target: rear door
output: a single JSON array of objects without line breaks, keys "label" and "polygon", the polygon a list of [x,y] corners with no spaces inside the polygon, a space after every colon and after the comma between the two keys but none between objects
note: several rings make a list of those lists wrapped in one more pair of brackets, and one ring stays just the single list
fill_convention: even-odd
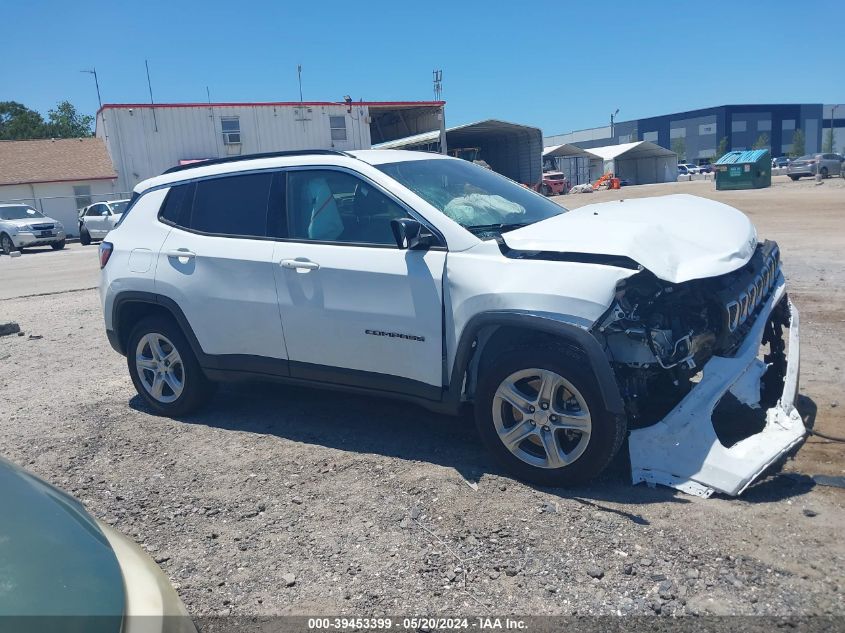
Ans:
[{"label": "rear door", "polygon": [[446,256],[445,247],[428,250],[399,250],[391,231],[391,219],[411,216],[410,210],[369,181],[348,170],[323,168],[319,169],[290,169],[287,182],[288,237],[276,243],[273,261],[280,310],[285,329],[292,376],[438,398],[443,382],[442,280]]},{"label": "rear door", "polygon": [[187,319],[205,354],[215,355],[214,366],[218,368],[287,374],[287,357],[276,295],[273,259],[273,240],[267,214],[278,214],[283,206],[278,172],[264,171],[209,178],[171,188],[159,216],[160,220],[173,226],[159,253],[156,274],[156,291],[176,301]]}]

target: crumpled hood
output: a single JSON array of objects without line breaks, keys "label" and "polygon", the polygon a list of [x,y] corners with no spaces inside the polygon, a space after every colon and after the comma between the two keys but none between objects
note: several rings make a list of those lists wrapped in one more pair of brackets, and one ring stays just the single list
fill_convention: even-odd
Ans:
[{"label": "crumpled hood", "polygon": [[524,251],[539,251],[617,256],[630,258],[661,279],[673,283],[722,275],[736,270],[749,260],[758,244],[755,227],[743,213],[728,205],[688,194],[674,195],[594,204],[506,233],[502,237],[509,248]]}]

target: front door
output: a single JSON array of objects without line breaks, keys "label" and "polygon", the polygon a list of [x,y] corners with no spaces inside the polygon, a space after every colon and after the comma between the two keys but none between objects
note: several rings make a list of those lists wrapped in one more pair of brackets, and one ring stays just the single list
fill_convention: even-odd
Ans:
[{"label": "front door", "polygon": [[442,280],[446,255],[445,248],[422,251],[399,250],[394,240],[389,221],[409,215],[404,207],[369,182],[345,170],[327,169],[289,170],[287,184],[288,238],[276,243],[273,257],[277,291],[290,361],[291,376],[405,393],[438,399],[443,382]]}]

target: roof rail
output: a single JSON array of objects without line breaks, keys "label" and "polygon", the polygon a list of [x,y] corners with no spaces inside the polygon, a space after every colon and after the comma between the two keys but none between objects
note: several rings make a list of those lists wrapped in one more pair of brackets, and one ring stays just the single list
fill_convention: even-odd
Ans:
[{"label": "roof rail", "polygon": [[184,165],[178,165],[165,170],[162,174],[168,174],[194,168],[210,165],[216,165],[247,160],[269,158],[310,155],[338,155],[350,157],[352,156],[346,152],[328,149],[310,149],[308,150],[294,150],[258,153],[235,156],[198,161]]}]

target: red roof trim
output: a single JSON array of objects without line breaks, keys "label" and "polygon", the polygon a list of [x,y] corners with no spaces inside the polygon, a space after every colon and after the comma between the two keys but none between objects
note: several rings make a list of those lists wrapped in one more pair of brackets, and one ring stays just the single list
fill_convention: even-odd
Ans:
[{"label": "red roof trim", "polygon": [[11,182],[6,182],[0,181],[0,186],[5,186],[29,184],[63,183],[64,182],[80,182],[106,180],[115,180],[119,177],[115,175],[113,176],[79,177],[74,178],[43,180],[31,180]]},{"label": "red roof trim", "polygon": [[131,104],[105,104],[98,110],[97,114],[106,109],[151,108],[181,108],[204,107],[247,107],[264,106],[295,107],[304,106],[308,107],[331,106],[344,106],[351,105],[355,106],[398,107],[403,106],[440,107],[445,105],[446,101],[354,101],[349,104],[345,102],[228,102],[210,103],[206,102],[188,103],[165,103],[151,104],[147,103]]}]

